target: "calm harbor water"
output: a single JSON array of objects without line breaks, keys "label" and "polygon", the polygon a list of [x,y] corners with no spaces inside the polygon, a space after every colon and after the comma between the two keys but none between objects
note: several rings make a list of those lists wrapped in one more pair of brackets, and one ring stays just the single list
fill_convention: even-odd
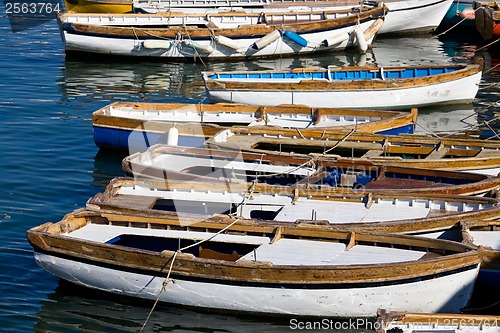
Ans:
[{"label": "calm harbor water", "polygon": [[[419,131],[426,132],[444,128],[451,131],[477,122],[477,113],[481,117],[499,109],[500,93],[500,68],[493,68],[500,62],[500,54],[486,49],[478,50],[481,41],[477,35],[448,35],[438,38],[427,36],[407,38],[378,39],[369,53],[361,56],[355,52],[296,59],[263,60],[252,62],[209,64],[125,62],[100,62],[65,59],[57,24],[53,21],[14,34],[4,13],[0,13],[0,136],[2,144],[0,163],[1,176],[0,213],[0,330],[4,332],[137,332],[145,321],[151,305],[118,299],[65,284],[36,266],[25,233],[31,227],[49,221],[57,221],[73,209],[84,206],[87,199],[102,190],[111,178],[122,175],[120,164],[123,154],[98,150],[93,143],[91,125],[91,112],[113,101],[204,102],[206,97],[200,76],[201,70],[268,69],[323,65],[351,65],[363,63],[375,63],[382,66],[402,64],[437,64],[469,61],[472,56],[482,56],[489,71],[485,73],[479,94],[473,106],[427,109],[420,113]],[[260,319],[207,313],[161,305],[151,318],[146,331],[193,332],[280,332],[289,330],[289,322],[270,318]]]}]

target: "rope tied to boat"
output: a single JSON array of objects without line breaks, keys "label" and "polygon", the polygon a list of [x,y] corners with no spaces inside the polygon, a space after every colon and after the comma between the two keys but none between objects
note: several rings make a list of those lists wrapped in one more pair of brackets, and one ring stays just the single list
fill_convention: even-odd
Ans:
[{"label": "rope tied to boat", "polygon": [[[347,140],[350,136],[356,132],[357,128],[355,127],[349,132],[341,139],[331,147],[323,152],[321,155],[325,155],[336,148],[343,142]],[[317,156],[316,158],[318,158]]]},{"label": "rope tied to boat", "polygon": [[[203,60],[195,44],[193,44],[192,47],[194,51],[194,60],[195,62],[197,57],[205,68],[206,66],[206,65]],[[192,41],[192,39],[185,25],[184,27],[184,31],[188,38]]]},{"label": "rope tied to boat", "polygon": [[476,52],[488,47],[500,41],[500,38],[497,39],[477,49],[476,48]]},{"label": "rope tied to boat", "polygon": [[[172,272],[175,260],[178,254],[188,249],[199,245],[209,241],[213,239],[217,236],[226,231],[244,218],[241,216],[236,216],[233,222],[232,222],[226,226],[209,237],[186,246],[179,249],[175,251],[173,255],[169,260],[171,260],[167,276],[163,282],[162,287],[159,292],[151,309],[144,323],[139,332],[143,332],[160,299],[161,293],[166,292],[166,288],[169,282],[174,281],[170,279],[171,272]],[[255,185],[257,184],[257,180],[253,180],[251,185],[243,196],[243,200],[240,206],[243,207],[246,205],[247,199],[251,198],[255,190]],[[234,214],[229,214],[230,217]]]},{"label": "rope tied to boat", "polygon": [[238,216],[235,220],[222,229],[217,232],[211,236],[207,238],[186,246],[175,251],[173,255],[169,260],[171,260],[167,276],[163,282],[162,286],[148,315],[139,332],[143,332],[160,299],[161,293],[166,292],[166,288],[169,282],[171,282],[170,276],[173,269],[174,263],[177,255],[183,251],[211,240],[220,234],[224,232],[242,219]]},{"label": "rope tied to boat", "polygon": [[[466,20],[467,20],[467,17],[464,17],[458,22],[454,25],[452,26],[448,29],[432,37],[433,38],[437,38],[447,33],[458,26],[459,25]],[[479,7],[474,10],[474,15],[478,9],[482,7]]]}]

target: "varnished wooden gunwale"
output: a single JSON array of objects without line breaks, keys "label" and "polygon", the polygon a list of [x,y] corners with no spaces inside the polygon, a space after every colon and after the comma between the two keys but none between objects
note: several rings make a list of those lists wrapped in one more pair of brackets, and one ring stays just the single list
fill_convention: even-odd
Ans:
[{"label": "varnished wooden gunwale", "polygon": [[[448,65],[445,67],[450,67],[461,68],[453,72],[413,78],[405,78],[397,79],[391,78],[383,80],[378,79],[342,80],[303,79],[298,82],[253,82],[231,81],[217,80],[209,78],[205,80],[205,85],[208,90],[225,90],[248,91],[301,91],[348,90],[369,90],[378,89],[391,90],[429,85],[458,80],[481,72],[481,65],[477,64],[472,64],[468,65]],[[276,70],[262,71],[231,72],[232,74],[245,73],[268,73],[291,72],[317,72],[326,73],[328,69],[322,68],[296,68],[288,71],[280,71]],[[374,68],[370,66],[347,66],[339,68],[331,68],[330,72],[356,70],[376,72],[382,70],[379,68]],[[384,71],[407,69],[409,67],[397,66],[395,67],[383,67]],[[445,66],[410,66],[413,68],[441,68]],[[204,78],[214,74],[220,74],[225,72],[205,72]]]},{"label": "varnished wooden gunwale", "polygon": [[[236,28],[226,28],[212,27],[201,28],[197,26],[181,25],[173,25],[162,28],[129,27],[121,26],[111,26],[73,23],[64,23],[65,13],[58,18],[62,23],[64,29],[73,33],[84,34],[91,34],[94,36],[103,36],[115,38],[130,38],[138,39],[165,38],[176,39],[179,34],[186,34],[191,39],[201,39],[212,38],[213,35],[222,35],[229,38],[253,38],[266,35],[278,29],[285,30],[291,30],[297,33],[305,33],[332,29],[336,27],[352,25],[384,16],[387,10],[385,6],[378,7],[360,7],[358,11],[346,10],[328,10],[318,11],[318,13],[336,13],[334,12],[347,13],[351,12],[354,14],[344,17],[336,18],[294,23],[290,22],[274,22],[271,24],[262,24],[242,25]],[[175,14],[151,14],[151,16],[180,16],[184,17],[195,16],[201,16],[197,14],[173,13]],[[208,15],[213,17],[218,15],[229,17],[238,15],[238,13],[222,12],[221,13]],[[260,13],[245,13],[244,16],[252,16],[259,17]],[[271,15],[278,15],[279,13],[273,13]],[[133,14],[122,14],[125,15],[135,15]],[[313,11],[307,13],[313,14]]]},{"label": "varnished wooden gunwale", "polygon": [[[471,269],[480,262],[479,253],[472,247],[453,242],[440,241],[424,238],[368,233],[355,233],[325,229],[319,230],[312,228],[307,229],[292,225],[279,228],[280,237],[296,237],[328,241],[351,242],[381,246],[392,246],[425,250],[435,255],[415,261],[410,265],[406,262],[386,264],[360,265],[333,265],[329,266],[277,265],[249,261],[235,262],[221,260],[197,258],[188,254],[177,254],[172,270],[173,278],[208,278],[222,282],[232,281],[281,284],[293,284],[310,283],[315,285],[322,284],[336,284],[386,282],[443,274],[459,269]],[[82,226],[95,220],[96,223],[109,223],[108,218],[96,213],[83,210],[68,214],[62,221],[55,224],[48,223],[28,230],[28,239],[36,251],[75,260],[81,260],[128,269],[141,270],[152,274],[167,273],[174,252],[168,251],[157,253],[114,245],[96,243],[75,238],[63,233]],[[206,226],[212,230],[217,226],[203,222],[183,228],[175,221],[171,221],[178,227],[186,229]],[[246,226],[262,236],[266,232],[258,226]],[[238,224],[234,224],[227,232],[240,232]],[[275,227],[271,227],[270,240],[278,232]],[[121,216],[131,221],[142,219],[132,216]],[[165,219],[161,222],[167,226],[169,221]],[[148,226],[149,222],[141,224]]]},{"label": "varnished wooden gunwale", "polygon": [[[380,193],[355,193],[351,192],[341,193],[323,188],[300,188],[273,186],[265,184],[254,184],[244,183],[231,185],[231,190],[246,194],[251,188],[252,193],[281,194],[287,194],[296,198],[301,196],[327,200],[338,200],[367,203],[378,198],[395,200],[408,198],[428,200],[432,199],[449,201],[453,200],[489,204],[493,205],[488,208],[475,211],[462,212],[458,214],[449,214],[410,219],[379,222],[333,223],[327,223],[328,227],[339,230],[360,231],[407,234],[418,234],[435,231],[447,230],[451,228],[460,228],[459,223],[471,220],[491,220],[500,218],[500,209],[499,200],[492,198],[439,195],[403,193],[396,191],[390,194]],[[138,185],[158,189],[175,188],[179,190],[190,190],[194,188],[223,192],[227,190],[227,183],[206,183],[180,182],[160,180],[123,178],[114,178],[103,192],[99,193],[87,201],[87,209],[110,213],[118,213],[128,215],[147,216],[157,218],[168,218],[189,221],[196,221],[201,218],[212,221],[220,220],[220,215],[208,216],[203,215],[155,210],[150,207],[145,207],[135,200],[123,204],[114,200],[120,187],[126,185]],[[314,220],[303,220],[295,222],[304,225],[323,223]],[[263,223],[277,224],[281,221],[264,221]],[[228,221],[234,221],[235,217],[227,217]],[[250,220],[256,223],[261,222]],[[281,222],[286,224],[291,222]]]},{"label": "varnished wooden gunwale", "polygon": [[[377,183],[384,183],[386,173],[401,173],[426,177],[435,177],[465,179],[470,180],[470,183],[451,186],[445,184],[441,185],[436,184],[431,187],[410,187],[410,183],[405,187],[391,187],[392,178],[387,178],[385,183],[377,187],[361,188],[352,191],[358,193],[368,192],[375,193],[382,192],[387,194],[392,193],[398,193],[403,190],[408,193],[457,194],[473,195],[495,190],[500,184],[500,177],[490,177],[485,175],[432,169],[423,169],[376,164],[366,160],[353,161],[320,159],[321,157],[313,158],[297,156],[285,156],[277,154],[267,153],[259,154],[211,149],[168,146],[159,144],[149,148],[146,155],[155,158],[163,154],[175,154],[181,156],[191,156],[242,161],[253,161],[270,164],[297,166],[304,165],[316,168],[316,173],[295,184],[289,186],[313,186],[316,182],[321,181],[322,168],[333,168],[368,171],[378,174]],[[187,172],[178,172],[161,168],[154,165],[144,165],[140,163],[141,153],[136,153],[124,158],[122,162],[122,168],[126,175],[137,177],[210,182],[221,182],[219,178],[198,175]],[[349,188],[336,188],[343,193],[349,193]],[[225,179],[226,182],[231,182],[231,179]]]},{"label": "varnished wooden gunwale", "polygon": [[[313,130],[324,132],[350,130],[355,128],[357,132],[366,133],[373,133],[416,123],[418,113],[417,109],[411,109],[410,112],[400,111],[361,110],[351,109],[315,108],[300,105],[264,106],[253,106],[241,104],[226,103],[208,104],[157,103],[115,102],[91,113],[93,126],[131,131],[142,129],[148,132],[164,133],[174,126],[178,129],[180,135],[188,135],[210,137],[229,127],[206,122],[200,123],[187,123],[160,121],[153,119],[145,120],[121,117],[111,115],[109,108],[131,108],[132,112],[142,112],[142,110],[172,111],[174,110],[200,112],[208,114],[222,112],[254,112],[259,114],[262,119],[266,114],[278,114],[282,113],[312,115],[317,118],[322,115],[336,115],[374,117],[381,117],[381,120],[354,125],[327,127],[321,127]],[[269,126],[260,125],[255,127],[269,128]]]}]

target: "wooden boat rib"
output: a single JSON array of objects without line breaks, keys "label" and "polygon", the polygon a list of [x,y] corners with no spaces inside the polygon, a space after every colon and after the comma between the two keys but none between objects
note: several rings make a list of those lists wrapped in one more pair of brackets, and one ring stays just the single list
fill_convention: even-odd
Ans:
[{"label": "wooden boat rib", "polygon": [[336,133],[321,133],[305,130],[270,129],[265,132],[257,129],[234,127],[223,131],[206,141],[206,145],[210,148],[258,153],[277,152],[283,156],[292,155],[306,156],[315,154],[325,158],[345,159],[354,161],[365,160],[386,165],[401,166],[445,170],[471,171],[496,176],[500,171],[500,143],[493,141],[437,138],[421,135],[406,135],[388,136],[369,134],[357,134],[352,132]]},{"label": "wooden boat rib", "polygon": [[272,127],[299,128],[315,128],[322,131],[355,129],[359,132],[372,132],[391,135],[403,133],[412,134],[414,129],[418,112],[415,108],[408,112],[369,110],[353,110],[326,108],[313,108],[295,105],[267,106],[254,106],[239,104],[192,104],[170,103],[145,103],[115,102],[96,111],[92,115],[93,130],[95,143],[102,148],[109,148],[128,149],[136,136],[140,142],[136,145],[145,146],[144,138],[147,138],[148,146],[160,142],[167,143],[167,133],[174,126],[180,136],[206,138],[214,135],[224,129],[236,125],[267,128]]},{"label": "wooden boat rib", "polygon": [[158,14],[123,14],[119,15],[91,14],[65,14],[58,16],[66,51],[87,52],[111,55],[152,57],[161,57],[174,59],[199,57],[209,59],[233,59],[255,57],[271,57],[327,51],[358,47],[364,52],[382,25],[387,8],[382,3],[376,7],[361,7],[353,9],[300,12],[244,13],[237,12],[201,14],[178,13]]},{"label": "wooden boat rib", "polygon": [[199,148],[179,147],[164,145],[154,145],[144,152],[139,152],[124,158],[122,162],[122,168],[127,175],[138,177],[207,182],[247,182],[256,181],[272,185],[287,185],[300,187],[325,186],[342,193],[363,192],[401,193],[399,192],[475,195],[489,192],[493,194],[500,183],[500,178],[477,174],[427,169],[406,168],[391,166],[377,165],[366,160],[350,161],[341,161],[295,156],[285,156],[270,153],[260,154]]},{"label": "wooden boat rib", "polygon": [[[80,210],[68,215],[59,223],[47,223],[29,230],[27,236],[34,250],[37,263],[47,271],[68,281],[88,287],[117,294],[183,305],[230,311],[266,314],[345,317],[349,316],[372,317],[378,307],[393,305],[408,311],[436,311],[457,312],[468,303],[480,260],[477,250],[458,243],[414,237],[325,230],[304,229],[295,225],[263,228],[259,226],[233,224],[222,235],[213,223],[200,222],[186,226],[176,220],[165,218],[154,222],[144,218],[117,214],[104,216],[96,212]],[[168,276],[173,282],[163,291]],[[300,298],[300,302],[289,301]]]},{"label": "wooden boat rib", "polygon": [[499,218],[500,210],[497,199],[480,197],[416,194],[353,193],[349,195],[327,190],[323,188],[298,188],[271,186],[266,184],[244,183],[238,184],[222,183],[210,183],[179,181],[124,179],[117,178],[110,183],[105,192],[97,194],[87,202],[87,208],[105,213],[116,212],[161,218],[178,218],[184,221],[214,220],[223,219],[234,220],[238,216],[244,219],[270,221],[275,224],[280,223],[324,224],[338,229],[357,231],[361,230],[383,232],[415,234],[447,229],[455,226],[461,221],[485,219],[490,220]]},{"label": "wooden boat rib", "polygon": [[404,108],[437,105],[471,103],[477,93],[481,76],[481,65],[446,65],[440,66],[383,67],[378,68],[359,66],[316,68],[297,68],[290,70],[210,72],[203,72],[202,75],[209,98],[213,101],[220,101],[252,104],[257,102],[270,105],[283,104],[301,104],[317,107],[331,106],[333,100],[336,107],[359,108]]},{"label": "wooden boat rib", "polygon": [[464,314],[430,313],[417,313],[397,311],[391,311],[384,309],[379,309],[377,312],[376,333],[387,333],[397,331],[402,333],[421,332],[444,332],[457,333],[461,332],[466,333],[471,333],[484,332],[491,333],[500,332],[500,316],[471,314],[471,313]]}]

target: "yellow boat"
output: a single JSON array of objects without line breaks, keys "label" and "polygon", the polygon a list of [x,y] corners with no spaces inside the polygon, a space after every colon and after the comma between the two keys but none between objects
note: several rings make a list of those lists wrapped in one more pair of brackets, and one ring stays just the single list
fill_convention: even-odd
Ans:
[{"label": "yellow boat", "polygon": [[132,12],[132,0],[64,0],[67,12],[76,13],[125,13]]}]

